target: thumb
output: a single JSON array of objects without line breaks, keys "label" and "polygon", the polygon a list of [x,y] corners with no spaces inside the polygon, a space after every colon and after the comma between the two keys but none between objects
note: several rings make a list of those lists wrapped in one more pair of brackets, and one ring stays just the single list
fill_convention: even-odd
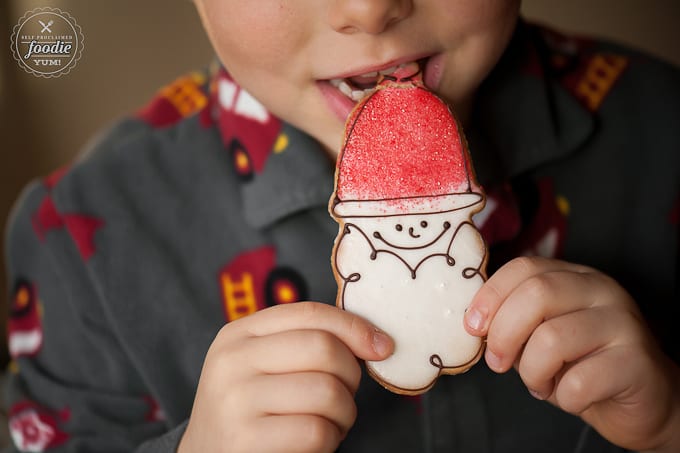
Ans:
[{"label": "thumb", "polygon": [[248,322],[254,317],[245,317],[231,323],[234,325],[243,321],[242,325],[251,335],[263,336],[291,330],[305,329],[322,330],[332,334],[342,341],[352,352],[356,356],[361,359],[375,361],[384,360],[394,352],[394,342],[390,336],[362,317],[334,306],[316,302],[298,302],[293,304],[278,305],[256,313],[257,322]]}]

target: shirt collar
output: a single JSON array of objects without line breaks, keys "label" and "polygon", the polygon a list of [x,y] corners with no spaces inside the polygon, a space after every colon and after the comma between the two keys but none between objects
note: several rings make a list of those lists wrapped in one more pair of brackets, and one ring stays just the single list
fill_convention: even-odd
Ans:
[{"label": "shirt collar", "polygon": [[[467,136],[478,179],[484,185],[495,185],[528,170],[572,153],[592,135],[595,123],[592,113],[583,107],[559,82],[550,69],[548,52],[541,45],[540,29],[520,21],[509,46],[498,65],[480,87]],[[333,187],[334,166],[316,140],[272,115],[249,94],[236,85],[222,67],[215,69],[211,85],[214,117],[227,152],[242,180],[243,209],[246,220],[255,228],[263,228],[298,211],[327,206]]]},{"label": "shirt collar", "polygon": [[316,140],[273,115],[245,90],[238,85],[222,67],[214,67],[210,86],[213,121],[218,129],[228,157],[237,176],[242,182],[241,186],[244,216],[247,222],[257,229],[263,228],[295,212],[315,207],[327,206],[333,187],[334,165]]},{"label": "shirt collar", "polygon": [[[568,155],[575,151],[591,136],[595,129],[595,118],[560,81],[551,64],[554,49],[548,49],[542,36],[542,29],[520,20],[510,44],[498,64],[479,89],[467,134],[471,153],[480,183],[487,185],[508,180],[526,171]],[[564,54],[565,58],[578,58],[577,54],[571,55]]]},{"label": "shirt collar", "polygon": [[256,228],[262,228],[294,213],[312,208],[327,207],[333,188],[334,165],[317,141],[291,126],[284,123],[280,132],[288,143],[286,150],[271,155],[261,173],[255,176],[252,181],[244,183],[242,190],[245,219]]}]

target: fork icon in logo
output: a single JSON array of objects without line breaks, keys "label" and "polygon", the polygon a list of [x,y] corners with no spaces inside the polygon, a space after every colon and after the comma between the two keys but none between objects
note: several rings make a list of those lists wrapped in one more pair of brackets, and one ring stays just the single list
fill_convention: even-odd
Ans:
[{"label": "fork icon in logo", "polygon": [[43,27],[41,31],[41,33],[44,33],[46,31],[50,33],[52,33],[51,29],[48,27],[51,27],[54,23],[53,19],[52,21],[51,19],[46,25],[43,21],[39,20],[38,21],[42,26]]}]

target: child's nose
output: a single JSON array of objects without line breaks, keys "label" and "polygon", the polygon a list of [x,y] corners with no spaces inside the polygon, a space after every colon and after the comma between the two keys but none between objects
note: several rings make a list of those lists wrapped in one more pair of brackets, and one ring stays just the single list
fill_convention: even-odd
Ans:
[{"label": "child's nose", "polygon": [[408,17],[412,10],[412,0],[331,0],[331,5],[329,9],[329,21],[334,30],[339,32],[349,34],[360,32],[375,34],[383,32],[391,25]]}]

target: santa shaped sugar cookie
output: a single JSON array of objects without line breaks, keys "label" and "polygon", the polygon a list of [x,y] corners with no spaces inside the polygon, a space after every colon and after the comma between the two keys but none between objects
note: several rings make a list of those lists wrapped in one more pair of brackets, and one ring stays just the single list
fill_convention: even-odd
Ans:
[{"label": "santa shaped sugar cookie", "polygon": [[383,80],[374,92],[357,105],[347,122],[343,147],[338,157],[334,192],[329,205],[330,213],[340,226],[333,250],[332,266],[339,287],[337,306],[366,318],[391,336],[395,342],[394,354],[386,360],[366,363],[367,371],[387,389],[398,393],[414,395],[427,391],[441,374],[457,374],[468,370],[482,355],[484,344],[481,338],[469,335],[464,329],[463,315],[473,297],[485,280],[486,248],[480,234],[472,222],[472,215],[484,207],[485,197],[475,179],[462,131],[447,105],[415,79],[411,80]]}]

